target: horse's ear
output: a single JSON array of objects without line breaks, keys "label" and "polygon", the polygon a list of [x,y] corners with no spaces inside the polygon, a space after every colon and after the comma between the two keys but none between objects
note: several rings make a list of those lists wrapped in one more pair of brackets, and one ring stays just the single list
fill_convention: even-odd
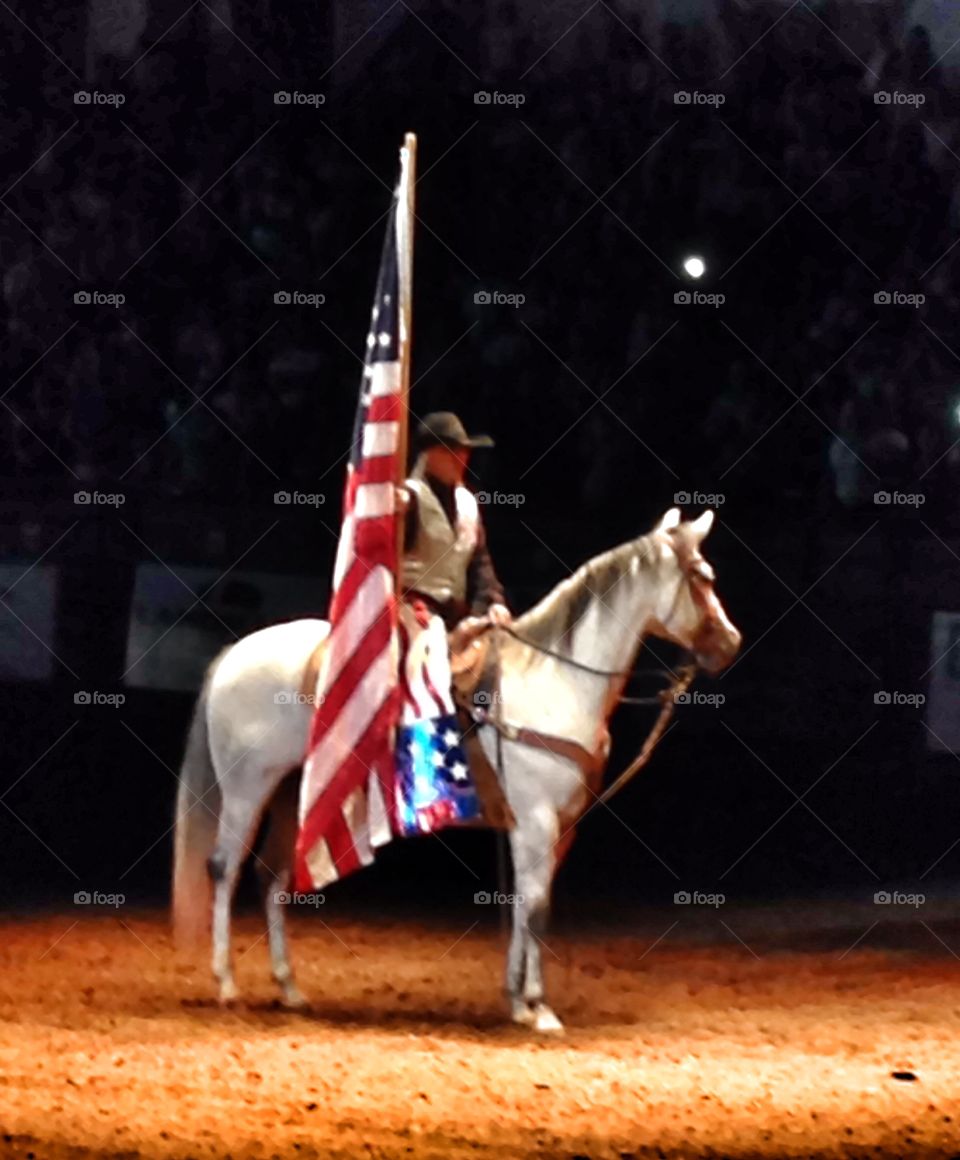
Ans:
[{"label": "horse's ear", "polygon": [[666,512],[658,524],[655,530],[662,532],[668,532],[676,528],[681,523],[681,513],[679,507],[673,507]]},{"label": "horse's ear", "polygon": [[690,529],[697,543],[701,543],[711,529],[716,515],[712,509],[707,509],[695,520],[691,522]]}]

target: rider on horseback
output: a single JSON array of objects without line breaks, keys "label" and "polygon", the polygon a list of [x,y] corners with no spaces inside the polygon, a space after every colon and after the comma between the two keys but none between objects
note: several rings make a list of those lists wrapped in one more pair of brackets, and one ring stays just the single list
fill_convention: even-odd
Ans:
[{"label": "rider on horseback", "polygon": [[439,616],[448,630],[466,616],[486,616],[493,624],[507,624],[512,618],[491,559],[476,496],[463,484],[472,448],[494,446],[487,435],[469,436],[459,418],[451,412],[437,412],[427,415],[416,430],[414,447],[417,457],[401,501],[406,503],[406,522],[400,586],[403,601],[414,606],[424,606],[429,613]]},{"label": "rider on horseback", "polygon": [[[512,619],[488,550],[477,498],[463,483],[472,448],[493,446],[489,436],[469,436],[459,418],[448,411],[425,416],[415,433],[416,462],[399,499],[406,510],[404,548],[399,580],[402,708],[398,749],[399,775],[409,807],[402,811],[407,832],[433,828],[445,819],[474,820],[482,810],[490,823],[508,829],[513,821],[495,774],[481,761],[473,731],[462,740],[454,700],[448,631],[463,622],[458,636],[461,648],[492,625],[507,625]],[[469,763],[460,742],[469,750]]]}]

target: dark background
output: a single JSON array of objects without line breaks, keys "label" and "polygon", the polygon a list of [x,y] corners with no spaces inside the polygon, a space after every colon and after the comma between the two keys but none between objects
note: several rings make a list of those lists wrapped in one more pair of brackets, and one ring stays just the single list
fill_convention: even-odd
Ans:
[{"label": "dark background", "polygon": [[[316,600],[302,614],[324,615],[342,479],[385,212],[403,132],[420,136],[412,411],[452,408],[498,443],[475,461],[477,487],[523,495],[523,505],[486,508],[489,538],[514,609],[524,609],[586,557],[648,529],[680,492],[719,493],[718,524],[706,546],[727,610],[746,636],[742,661],[703,692],[724,692],[723,706],[688,706],[647,771],[613,806],[590,813],[561,877],[557,904],[572,913],[669,898],[682,887],[746,898],[840,890],[867,897],[882,884],[948,883],[960,871],[958,759],[929,755],[922,710],[874,704],[877,690],[925,691],[932,610],[960,607],[956,315],[960,53],[932,3],[919,27],[908,4],[690,3],[675,22],[640,4],[423,3],[311,6],[142,0],[125,11],[13,2],[0,14],[4,43],[0,266],[3,272],[2,560],[27,569],[40,559],[60,569],[52,681],[4,683],[0,895],[8,906],[67,903],[77,888],[159,900],[166,890],[175,777],[192,697],[127,688],[123,708],[74,706],[76,688],[120,690],[135,566],[153,560],[315,576]],[[334,897],[350,907],[443,909],[496,882],[491,836],[458,834],[396,845]],[[652,720],[651,710],[620,711],[612,772],[632,756]],[[691,251],[709,264],[697,290],[726,297],[720,306],[675,303]],[[275,506],[279,488],[327,493],[323,512]],[[82,487],[124,494],[123,510],[76,506]],[[274,304],[276,290],[325,294],[320,309]],[[121,308],[73,303],[82,289],[126,294]],[[921,508],[875,504],[879,489],[923,494]],[[276,91],[323,93],[321,106],[275,104]],[[123,106],[75,103],[77,91],[124,94]],[[924,294],[920,308],[874,302],[877,292]],[[524,295],[519,307],[476,303],[482,290]],[[478,91],[523,95],[523,104],[477,104]],[[923,94],[924,103],[877,103],[884,92]]]}]

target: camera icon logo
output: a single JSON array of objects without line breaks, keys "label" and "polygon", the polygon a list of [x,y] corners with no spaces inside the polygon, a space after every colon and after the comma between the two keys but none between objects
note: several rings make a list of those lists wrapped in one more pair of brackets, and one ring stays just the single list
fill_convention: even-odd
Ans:
[{"label": "camera icon logo", "polygon": [[91,493],[87,491],[79,491],[74,494],[74,504],[90,504],[92,500]]},{"label": "camera icon logo", "polygon": [[274,894],[275,903],[283,905],[288,904],[293,900],[291,894],[287,891],[279,891]]},{"label": "camera icon logo", "polygon": [[90,693],[85,691],[79,691],[74,694],[74,704],[79,705],[86,705],[90,704],[92,699]]},{"label": "camera icon logo", "polygon": [[274,504],[289,505],[292,501],[291,493],[284,491],[279,491],[274,493]]},{"label": "camera icon logo", "polygon": [[291,104],[291,94],[287,91],[276,91],[274,94],[274,105],[287,105]]},{"label": "camera icon logo", "polygon": [[689,291],[677,291],[674,295],[674,304],[691,304],[691,295]]},{"label": "camera icon logo", "polygon": [[491,702],[491,698],[489,692],[483,690],[479,690],[474,693],[473,700],[476,705],[489,705]]},{"label": "camera icon logo", "polygon": [[91,304],[91,295],[89,291],[76,291],[74,294],[73,300],[75,304]]},{"label": "camera icon logo", "polygon": [[691,94],[687,91],[681,91],[683,90],[675,92],[674,97],[674,105],[687,105],[691,104]]},{"label": "camera icon logo", "polygon": [[674,699],[674,703],[679,705],[691,703],[691,695],[687,692],[677,693]]},{"label": "camera icon logo", "polygon": [[491,94],[487,91],[478,91],[474,93],[474,105],[487,105],[491,104]]},{"label": "camera icon logo", "polygon": [[686,891],[679,891],[674,894],[674,904],[681,905],[691,905],[692,899],[690,892]]},{"label": "camera icon logo", "polygon": [[280,691],[274,694],[274,703],[277,705],[287,705],[293,703],[293,695],[288,691]]},{"label": "camera icon logo", "polygon": [[886,105],[891,103],[891,94],[886,91],[879,91],[874,94],[874,102],[878,105]]},{"label": "camera icon logo", "polygon": [[879,691],[874,694],[874,704],[879,705],[887,705],[891,704],[891,694],[886,691]]},{"label": "camera icon logo", "polygon": [[874,894],[874,904],[889,905],[892,901],[892,897],[889,891],[879,891]]},{"label": "camera icon logo", "polygon": [[891,493],[884,491],[878,491],[874,493],[874,503],[880,505],[889,505],[891,502]]},{"label": "camera icon logo", "polygon": [[486,891],[475,892],[474,899],[474,903],[486,905],[492,903],[492,898],[490,893]]},{"label": "camera icon logo", "polygon": [[674,504],[691,504],[691,494],[685,491],[681,491],[674,494]]},{"label": "camera icon logo", "polygon": [[874,304],[891,304],[892,301],[890,292],[886,291],[879,291],[874,294]]},{"label": "camera icon logo", "polygon": [[474,295],[474,304],[490,304],[492,300],[490,292],[486,291],[477,291]]},{"label": "camera icon logo", "polygon": [[275,304],[290,304],[292,299],[289,291],[275,291],[273,300]]},{"label": "camera icon logo", "polygon": [[92,902],[91,894],[87,891],[79,891],[74,894],[74,905],[88,905]]},{"label": "camera icon logo", "polygon": [[74,94],[74,104],[79,105],[91,104],[91,96],[89,92],[81,89]]}]

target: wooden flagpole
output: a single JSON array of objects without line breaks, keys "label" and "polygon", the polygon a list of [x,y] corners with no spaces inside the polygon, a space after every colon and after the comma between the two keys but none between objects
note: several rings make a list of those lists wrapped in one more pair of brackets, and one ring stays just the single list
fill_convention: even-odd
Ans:
[{"label": "wooden flagpole", "polygon": [[[409,401],[412,334],[413,258],[413,237],[415,197],[417,140],[415,133],[406,133],[401,151],[400,201],[397,226],[402,240],[398,275],[400,300],[398,312],[400,337],[400,411],[398,436],[397,485],[403,486],[406,476],[409,439]],[[397,546],[398,578],[403,553],[405,522],[403,511],[397,521]]]}]

